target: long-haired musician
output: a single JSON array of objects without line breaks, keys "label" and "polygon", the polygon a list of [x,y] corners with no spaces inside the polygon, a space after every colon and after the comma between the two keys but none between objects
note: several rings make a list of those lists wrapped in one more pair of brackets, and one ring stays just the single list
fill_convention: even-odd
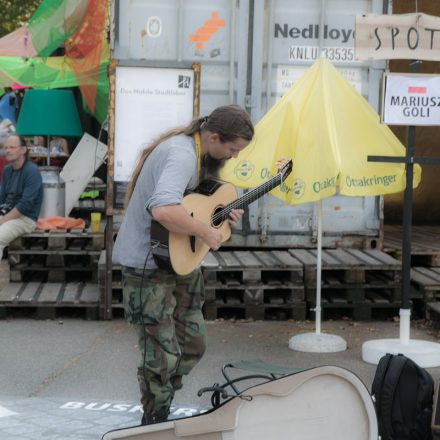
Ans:
[{"label": "long-haired musician", "polygon": [[[188,126],[171,130],[142,151],[127,191],[127,209],[114,246],[113,260],[123,266],[123,293],[126,318],[132,323],[138,334],[141,359],[137,375],[141,392],[141,401],[144,412],[142,423],[147,424],[166,421],[175,391],[182,387],[182,376],[188,374],[205,352],[206,336],[202,312],[203,298],[203,282],[200,268],[185,276],[180,276],[157,267],[151,254],[150,231],[152,218],[172,232],[198,237],[212,249],[217,251],[223,239],[219,230],[190,216],[181,204],[185,192],[196,187],[200,180],[208,175],[214,175],[227,159],[237,156],[252,140],[254,133],[253,125],[246,111],[236,105],[229,105],[216,108],[209,116],[196,119]],[[232,210],[229,221],[233,224],[240,219],[243,210]]]}]

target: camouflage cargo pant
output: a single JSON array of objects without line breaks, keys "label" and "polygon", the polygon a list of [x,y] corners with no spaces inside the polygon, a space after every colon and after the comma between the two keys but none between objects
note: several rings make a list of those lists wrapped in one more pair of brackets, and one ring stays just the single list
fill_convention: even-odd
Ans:
[{"label": "camouflage cargo pant", "polygon": [[123,268],[123,287],[124,307],[127,320],[132,323],[138,335],[141,358],[137,374],[141,392],[141,400],[145,415],[165,419],[176,390],[182,387],[182,376],[189,373],[201,358],[206,348],[206,336],[204,319],[201,311],[204,299],[202,271],[197,270],[185,277],[179,276],[160,270],[146,270],[142,279],[142,269]]}]

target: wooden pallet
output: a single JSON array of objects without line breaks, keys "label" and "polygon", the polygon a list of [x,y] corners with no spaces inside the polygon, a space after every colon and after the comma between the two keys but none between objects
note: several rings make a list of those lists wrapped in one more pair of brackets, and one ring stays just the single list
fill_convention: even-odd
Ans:
[{"label": "wooden pallet", "polygon": [[[361,285],[355,285],[351,286],[346,284],[341,284],[340,286],[334,285],[330,287],[323,285],[321,289],[321,295],[331,298],[341,298],[347,302],[354,302],[358,303],[366,300],[376,292],[380,292],[381,296],[387,299],[387,301],[395,302],[400,300],[402,295],[402,290],[401,286],[391,287],[387,286]],[[311,288],[306,288],[305,299],[308,301],[314,301],[316,297],[316,287]]]},{"label": "wooden pallet", "polygon": [[45,231],[38,230],[15,239],[9,246],[8,253],[8,259],[10,266],[10,281],[17,282],[37,281],[44,282],[59,282],[84,281],[97,282],[97,266],[100,253],[104,246],[104,236],[102,232],[94,233],[82,228],[77,229]]},{"label": "wooden pallet", "polygon": [[303,283],[303,266],[299,261],[290,255],[288,251],[234,251],[226,252],[221,251],[217,252],[210,252],[204,259],[202,263],[202,268],[206,284],[218,284],[222,285],[239,284],[253,284],[278,285],[282,284],[297,285]]},{"label": "wooden pallet", "polygon": [[416,297],[422,298],[428,301],[436,300],[440,300],[440,267],[413,267],[411,270],[411,280],[413,288]]},{"label": "wooden pallet", "polygon": [[253,286],[239,285],[233,287],[229,286],[225,288],[211,285],[205,285],[205,302],[217,301],[221,301],[226,304],[270,304],[274,305],[278,304],[282,305],[304,300],[304,286],[285,286],[280,287],[268,285],[257,285]]},{"label": "wooden pallet", "polygon": [[[202,263],[202,267],[205,283],[205,296],[206,304],[205,309],[209,315],[209,319],[214,319],[224,314],[232,314],[231,310],[235,308],[239,310],[239,315],[256,319],[263,319],[278,308],[284,316],[293,317],[293,308],[305,310],[304,301],[303,268],[301,264],[286,251],[231,251],[229,252],[212,252],[207,255]],[[295,319],[299,319],[298,311]],[[305,317],[305,313],[299,314]]]},{"label": "wooden pallet", "polygon": [[9,250],[19,251],[20,250],[70,250],[74,251],[85,250],[90,250],[99,251],[103,249],[105,244],[104,236],[104,232],[92,232],[86,229],[81,228],[79,229],[44,231],[40,230],[36,230],[31,233],[23,235],[10,243]]},{"label": "wooden pallet", "polygon": [[[374,319],[385,314],[389,317],[397,314],[401,305],[400,301],[391,301],[380,293],[371,291],[365,299],[361,302],[351,302],[342,297],[334,296],[323,296],[321,300],[322,315],[324,319],[333,318],[350,317],[354,320],[369,320]],[[314,315],[313,310],[315,306],[315,301],[308,302],[311,313],[310,318],[314,320]]]},{"label": "wooden pallet", "polygon": [[88,280],[93,282],[97,282],[97,267],[100,251],[86,250],[35,250],[28,249],[24,250],[10,250],[8,253],[8,259],[10,267],[10,281],[17,282],[21,282],[30,281],[36,279],[40,281],[53,282],[60,282]]},{"label": "wooden pallet", "polygon": [[98,315],[99,301],[99,288],[97,284],[80,282],[70,283],[42,283],[38,282],[18,283],[9,282],[0,292],[0,317],[5,318],[8,314],[9,310],[22,308],[30,308],[34,309],[38,317],[55,317],[56,309],[67,308],[77,308],[87,312],[87,317],[97,319]]},{"label": "wooden pallet", "polygon": [[209,320],[234,318],[239,319],[270,320],[274,319],[281,320],[293,319],[296,320],[304,320],[306,317],[306,301],[302,301],[286,305],[252,304],[224,304],[220,302],[215,302],[205,303],[203,310],[205,319]]},{"label": "wooden pallet", "polygon": [[[411,262],[412,266],[440,266],[440,227],[436,226],[413,226],[411,232]],[[384,225],[384,232],[383,251],[388,253],[399,259],[401,259],[403,234],[403,227],[399,225]]]},{"label": "wooden pallet", "polygon": [[[338,249],[334,250],[322,250],[322,265],[321,274],[323,282],[330,285],[336,281],[346,284],[368,285],[369,280],[374,280],[375,284],[379,281],[385,283],[391,287],[395,287],[401,280],[401,262],[381,251],[377,250]],[[316,287],[317,273],[317,250],[292,249],[288,252],[304,265],[304,281],[307,288]]]},{"label": "wooden pallet", "polygon": [[426,318],[431,321],[436,328],[440,329],[440,301],[435,301],[437,302],[430,302],[426,304]]}]

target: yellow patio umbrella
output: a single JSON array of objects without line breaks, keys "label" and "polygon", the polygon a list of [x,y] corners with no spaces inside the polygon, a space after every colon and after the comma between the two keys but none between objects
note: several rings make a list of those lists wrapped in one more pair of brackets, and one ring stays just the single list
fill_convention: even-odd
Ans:
[{"label": "yellow patio umbrella", "polygon": [[[401,163],[387,163],[367,162],[367,155],[405,156],[405,148],[388,127],[380,123],[380,117],[369,104],[337,70],[329,61],[321,59],[313,64],[281,99],[275,104],[256,126],[254,141],[240,153],[239,158],[229,160],[221,173],[221,177],[242,188],[256,187],[276,172],[275,162],[282,156],[293,159],[293,170],[284,185],[272,191],[271,195],[293,205],[320,200],[338,193],[349,196],[373,196],[399,192],[405,190],[405,165]],[[417,164],[414,168],[414,188],[420,182],[421,168]]]},{"label": "yellow patio umbrella", "polygon": [[[275,104],[256,126],[254,141],[237,157],[228,161],[221,174],[222,178],[242,188],[255,187],[276,173],[276,162],[280,157],[293,158],[293,171],[284,183],[272,191],[272,195],[291,205],[318,201],[336,194],[351,196],[373,196],[399,192],[405,189],[405,165],[401,163],[380,163],[366,161],[369,155],[405,157],[405,148],[387,126],[381,124],[379,116],[367,102],[330,62],[321,58],[315,62],[297,81],[287,93]],[[317,269],[316,332],[320,335],[320,314],[322,207],[321,202],[318,207],[318,244]],[[415,164],[413,186],[417,186],[421,178],[421,167]]]}]

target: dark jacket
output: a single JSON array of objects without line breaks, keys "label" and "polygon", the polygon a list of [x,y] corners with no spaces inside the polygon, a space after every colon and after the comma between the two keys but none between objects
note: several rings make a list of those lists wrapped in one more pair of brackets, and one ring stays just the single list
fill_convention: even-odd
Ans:
[{"label": "dark jacket", "polygon": [[7,165],[3,171],[2,180],[0,190],[0,204],[7,204],[12,208],[16,208],[23,215],[37,221],[41,207],[43,196],[43,184],[41,174],[37,165],[27,160],[20,169],[14,170],[11,164]]}]

